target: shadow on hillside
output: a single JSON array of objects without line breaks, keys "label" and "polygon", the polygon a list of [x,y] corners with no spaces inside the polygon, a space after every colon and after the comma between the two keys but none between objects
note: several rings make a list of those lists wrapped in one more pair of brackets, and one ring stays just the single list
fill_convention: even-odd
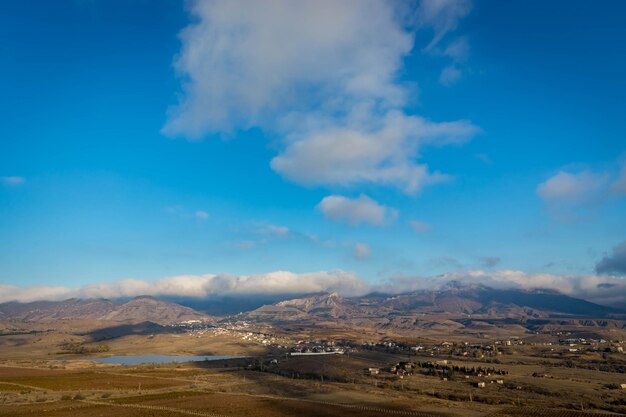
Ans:
[{"label": "shadow on hillside", "polygon": [[177,328],[166,326],[151,322],[141,322],[143,323],[131,324],[124,324],[98,329],[83,333],[77,333],[77,335],[90,337],[92,342],[97,342],[131,335],[150,336],[158,334],[173,334],[182,332]]},{"label": "shadow on hillside", "polygon": [[[194,367],[204,369],[223,370],[227,370],[231,372],[235,370],[240,370],[247,369],[248,366],[254,359],[250,357],[243,357],[239,358],[236,358],[220,360],[202,361],[198,361],[190,363]],[[218,353],[209,351],[207,351],[197,356],[212,356],[219,355]]]}]

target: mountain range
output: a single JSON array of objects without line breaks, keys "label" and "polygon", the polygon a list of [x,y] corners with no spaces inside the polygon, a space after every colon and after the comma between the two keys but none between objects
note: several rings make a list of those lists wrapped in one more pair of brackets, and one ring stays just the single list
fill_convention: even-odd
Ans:
[{"label": "mountain range", "polygon": [[268,316],[275,315],[288,317],[301,318],[307,315],[314,315],[338,318],[354,315],[374,315],[408,312],[428,313],[432,314],[443,313],[466,315],[525,317],[549,317],[563,315],[605,317],[621,312],[616,309],[575,298],[552,291],[542,290],[529,291],[508,289],[496,289],[480,285],[462,285],[451,281],[443,288],[436,290],[425,290],[393,295],[375,293],[359,297],[343,298],[338,293],[326,293],[316,294],[305,297],[282,301],[256,309],[248,314],[252,316]]},{"label": "mountain range", "polygon": [[[225,315],[221,317],[244,319],[258,322],[277,323],[301,323],[319,324],[327,322],[353,327],[366,327],[394,331],[417,329],[426,329],[442,331],[467,331],[506,326],[519,326],[527,331],[561,325],[613,327],[626,328],[626,312],[551,291],[541,290],[531,290],[497,289],[475,284],[471,285],[450,282],[438,290],[424,290],[401,294],[370,294],[363,296],[345,298],[336,293],[324,293],[312,294],[267,304],[236,315]],[[22,320],[36,322],[81,319],[121,322],[150,322],[166,324],[190,320],[212,320],[211,316],[183,305],[146,296],[140,296],[125,302],[102,299],[72,299],[56,302],[47,301],[27,303],[12,302],[0,304],[0,319]],[[196,300],[195,305],[199,310],[203,306]],[[210,304],[206,310],[211,310]]]},{"label": "mountain range", "polygon": [[243,315],[246,319],[280,324],[298,323],[342,325],[349,328],[364,328],[408,334],[416,331],[420,334],[441,335],[455,333],[522,333],[569,328],[615,328],[626,329],[626,314],[622,311],[550,291],[540,290],[529,291],[506,289],[496,289],[480,285],[463,285],[453,282],[438,290],[427,290],[395,295],[383,294],[371,294],[360,297],[344,298],[335,293],[323,293],[278,302],[258,308]]}]

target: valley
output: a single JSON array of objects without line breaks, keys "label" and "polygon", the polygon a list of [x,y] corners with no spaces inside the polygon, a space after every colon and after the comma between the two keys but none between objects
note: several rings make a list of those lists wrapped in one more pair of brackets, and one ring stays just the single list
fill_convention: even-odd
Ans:
[{"label": "valley", "polygon": [[[69,416],[79,410],[82,415],[200,415],[308,415],[315,416],[354,415],[476,416],[527,415],[530,406],[534,415],[559,416],[607,415],[626,413],[626,357],[624,353],[626,325],[622,311],[552,293],[503,293],[485,287],[464,287],[453,284],[438,291],[385,296],[377,294],[347,299],[331,292],[287,299],[234,315],[210,315],[180,305],[144,296],[124,302],[104,300],[77,300],[33,305],[10,303],[1,305],[0,362],[0,416],[33,416],[45,411],[46,415]],[[199,362],[122,365],[97,363],[92,359],[117,355],[218,355],[242,358]],[[571,314],[576,307],[586,314]]]}]

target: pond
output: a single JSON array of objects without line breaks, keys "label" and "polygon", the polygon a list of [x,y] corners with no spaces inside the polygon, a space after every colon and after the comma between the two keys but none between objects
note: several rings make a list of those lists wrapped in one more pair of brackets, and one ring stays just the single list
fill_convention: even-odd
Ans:
[{"label": "pond", "polygon": [[242,358],[242,356],[213,356],[209,355],[201,356],[190,356],[168,355],[139,355],[135,356],[113,356],[102,358],[94,358],[88,359],[101,363],[110,364],[133,365],[151,363],[155,364],[160,363],[187,362],[212,361],[219,360]]}]

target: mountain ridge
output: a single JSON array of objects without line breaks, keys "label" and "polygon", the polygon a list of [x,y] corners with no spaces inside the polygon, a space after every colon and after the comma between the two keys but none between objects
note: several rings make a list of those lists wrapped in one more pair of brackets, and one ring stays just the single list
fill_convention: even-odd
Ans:
[{"label": "mountain ridge", "polygon": [[[563,319],[573,321],[591,319],[585,322],[593,323],[618,315],[625,315],[623,311],[551,291],[533,290],[498,289],[479,284],[467,285],[455,281],[433,290],[419,290],[394,295],[377,293],[354,297],[343,297],[335,292],[320,292],[273,302],[236,315],[226,315],[225,318],[236,317],[262,322],[341,322],[347,325],[360,323],[364,325],[414,327],[473,325],[471,321],[494,322],[536,322],[540,319]],[[61,301],[38,301],[27,303],[9,302],[0,304],[0,319],[7,319],[40,322],[77,319],[98,320],[117,322],[141,322],[148,321],[164,324],[193,320],[213,320],[212,316],[180,304],[163,300],[153,296],[141,295],[125,301],[98,298],[84,299],[73,298]]]},{"label": "mountain ridge", "polygon": [[0,304],[0,319],[19,320],[37,322],[49,322],[59,320],[100,320],[116,322],[140,322],[149,321],[161,324],[166,324],[190,320],[205,320],[210,318],[205,314],[178,304],[160,300],[151,296],[137,296],[125,302],[99,298],[80,299],[72,298],[60,301],[37,301],[28,303],[10,302]]},{"label": "mountain ridge", "polygon": [[344,298],[335,293],[319,293],[266,305],[244,314],[244,317],[252,320],[279,323],[298,322],[321,323],[330,321],[352,327],[369,327],[392,331],[404,331],[421,329],[440,332],[474,332],[483,329],[512,326],[530,332],[561,325],[576,326],[615,327],[624,328],[625,312],[551,291],[498,289],[480,285],[465,285],[453,284],[434,290],[420,290],[407,293],[390,295],[376,294]]}]

